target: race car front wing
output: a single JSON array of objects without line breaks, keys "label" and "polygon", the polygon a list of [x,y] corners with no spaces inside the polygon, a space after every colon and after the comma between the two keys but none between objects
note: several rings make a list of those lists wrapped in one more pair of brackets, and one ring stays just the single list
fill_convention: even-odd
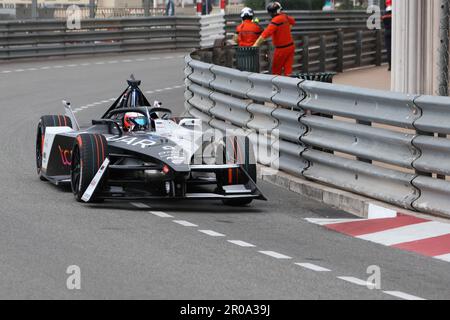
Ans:
[{"label": "race car front wing", "polygon": [[[246,184],[238,184],[219,187],[217,180],[213,177],[205,178],[180,180],[178,177],[164,182],[168,185],[168,190],[174,190],[182,184],[181,188],[184,192],[169,192],[165,195],[156,194],[143,188],[133,187],[123,188],[117,184],[121,181],[115,181],[115,186],[108,186],[108,181],[100,182],[103,176],[107,171],[109,163],[105,161],[104,165],[91,183],[89,190],[89,194],[86,194],[85,201],[89,201],[94,193],[97,199],[108,200],[140,200],[163,199],[194,200],[205,200],[244,199],[267,200],[243,166],[235,164],[225,165],[191,165],[191,173],[218,173],[232,169],[238,169],[239,173],[247,178]],[[217,187],[212,191],[188,192],[188,187],[193,185],[198,186],[207,186],[214,185]],[[125,170],[141,171],[147,169],[139,166],[131,167],[128,166]],[[120,170],[118,166],[114,166],[114,170]],[[123,180],[123,184],[128,183]]]}]

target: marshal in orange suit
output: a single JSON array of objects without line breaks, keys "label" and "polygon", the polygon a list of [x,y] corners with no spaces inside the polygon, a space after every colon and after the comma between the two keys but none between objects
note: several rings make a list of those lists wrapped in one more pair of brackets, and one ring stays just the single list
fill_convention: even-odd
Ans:
[{"label": "marshal in orange suit", "polygon": [[281,4],[277,2],[273,2],[268,5],[267,10],[272,18],[271,22],[256,42],[254,46],[259,46],[266,40],[271,37],[275,48],[272,64],[272,74],[277,75],[284,75],[288,76],[292,74],[295,52],[295,47],[291,31],[292,26],[295,25],[295,19],[281,12],[282,8]]}]

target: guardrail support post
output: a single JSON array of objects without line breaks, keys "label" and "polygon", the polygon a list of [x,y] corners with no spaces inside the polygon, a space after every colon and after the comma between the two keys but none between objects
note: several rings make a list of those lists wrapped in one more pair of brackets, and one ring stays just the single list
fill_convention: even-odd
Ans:
[{"label": "guardrail support post", "polygon": [[337,33],[337,64],[336,71],[339,72],[343,72],[344,70],[344,35],[342,31],[340,29]]},{"label": "guardrail support post", "polygon": [[38,15],[37,0],[32,0],[31,9],[31,15],[33,20],[34,20],[38,19]]},{"label": "guardrail support post", "polygon": [[381,66],[382,62],[382,51],[383,45],[382,34],[382,30],[376,30],[376,53],[375,62],[376,66]]},{"label": "guardrail support post", "polygon": [[89,0],[89,16],[91,19],[95,18],[95,0]]},{"label": "guardrail support post", "polygon": [[309,36],[306,35],[302,37],[303,49],[303,55],[302,60],[303,68],[302,72],[307,73],[305,72],[309,72]]},{"label": "guardrail support post", "polygon": [[320,38],[320,59],[319,57],[320,63],[320,70],[321,72],[325,72],[326,70],[326,37],[323,35],[321,35]]},{"label": "guardrail support post", "polygon": [[357,67],[360,67],[362,64],[362,53],[363,49],[362,46],[363,34],[361,30],[358,30],[356,36],[356,59],[355,63]]},{"label": "guardrail support post", "polygon": [[144,16],[150,16],[150,0],[143,0],[144,4],[143,2],[144,10]]}]

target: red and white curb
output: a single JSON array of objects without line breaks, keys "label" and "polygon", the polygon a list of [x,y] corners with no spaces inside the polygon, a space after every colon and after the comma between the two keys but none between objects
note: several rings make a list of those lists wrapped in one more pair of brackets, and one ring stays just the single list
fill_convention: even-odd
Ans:
[{"label": "red and white curb", "polygon": [[[398,213],[392,216],[392,212],[388,212],[379,207],[374,206],[369,219],[305,219],[309,222],[323,226],[328,229],[360,239],[370,241],[379,244],[413,252],[426,256],[431,257],[448,262],[450,262],[450,223],[439,222]],[[377,209],[381,214],[377,215]]]}]

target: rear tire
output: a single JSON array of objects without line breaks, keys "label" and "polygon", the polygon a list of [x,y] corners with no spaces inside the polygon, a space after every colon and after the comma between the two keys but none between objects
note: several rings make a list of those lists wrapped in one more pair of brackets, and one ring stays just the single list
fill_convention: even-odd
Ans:
[{"label": "rear tire", "polygon": [[37,128],[36,145],[36,163],[37,171],[38,175],[42,181],[48,180],[43,176],[42,171],[42,164],[44,149],[44,145],[46,129],[48,127],[72,127],[72,123],[70,118],[65,116],[57,115],[47,115],[41,117]]},{"label": "rear tire", "polygon": [[[76,200],[81,202],[84,194],[108,155],[108,151],[107,142],[104,136],[100,134],[80,134],[76,139],[72,153],[71,178],[71,187]],[[96,198],[94,194],[89,202],[100,202]]]},{"label": "rear tire", "polygon": [[[245,170],[253,181],[257,183],[257,170],[254,152],[248,137],[238,136],[232,137],[224,138],[223,145],[219,145],[216,154],[219,155],[223,155],[223,164],[234,164],[236,163],[241,164],[241,169]],[[239,169],[229,169],[221,174],[217,174],[217,180],[219,183],[219,187],[231,185],[235,185],[246,184],[248,181],[248,177],[242,174]],[[241,207],[246,206],[252,203],[253,199],[225,199],[221,201],[228,206]]]}]

